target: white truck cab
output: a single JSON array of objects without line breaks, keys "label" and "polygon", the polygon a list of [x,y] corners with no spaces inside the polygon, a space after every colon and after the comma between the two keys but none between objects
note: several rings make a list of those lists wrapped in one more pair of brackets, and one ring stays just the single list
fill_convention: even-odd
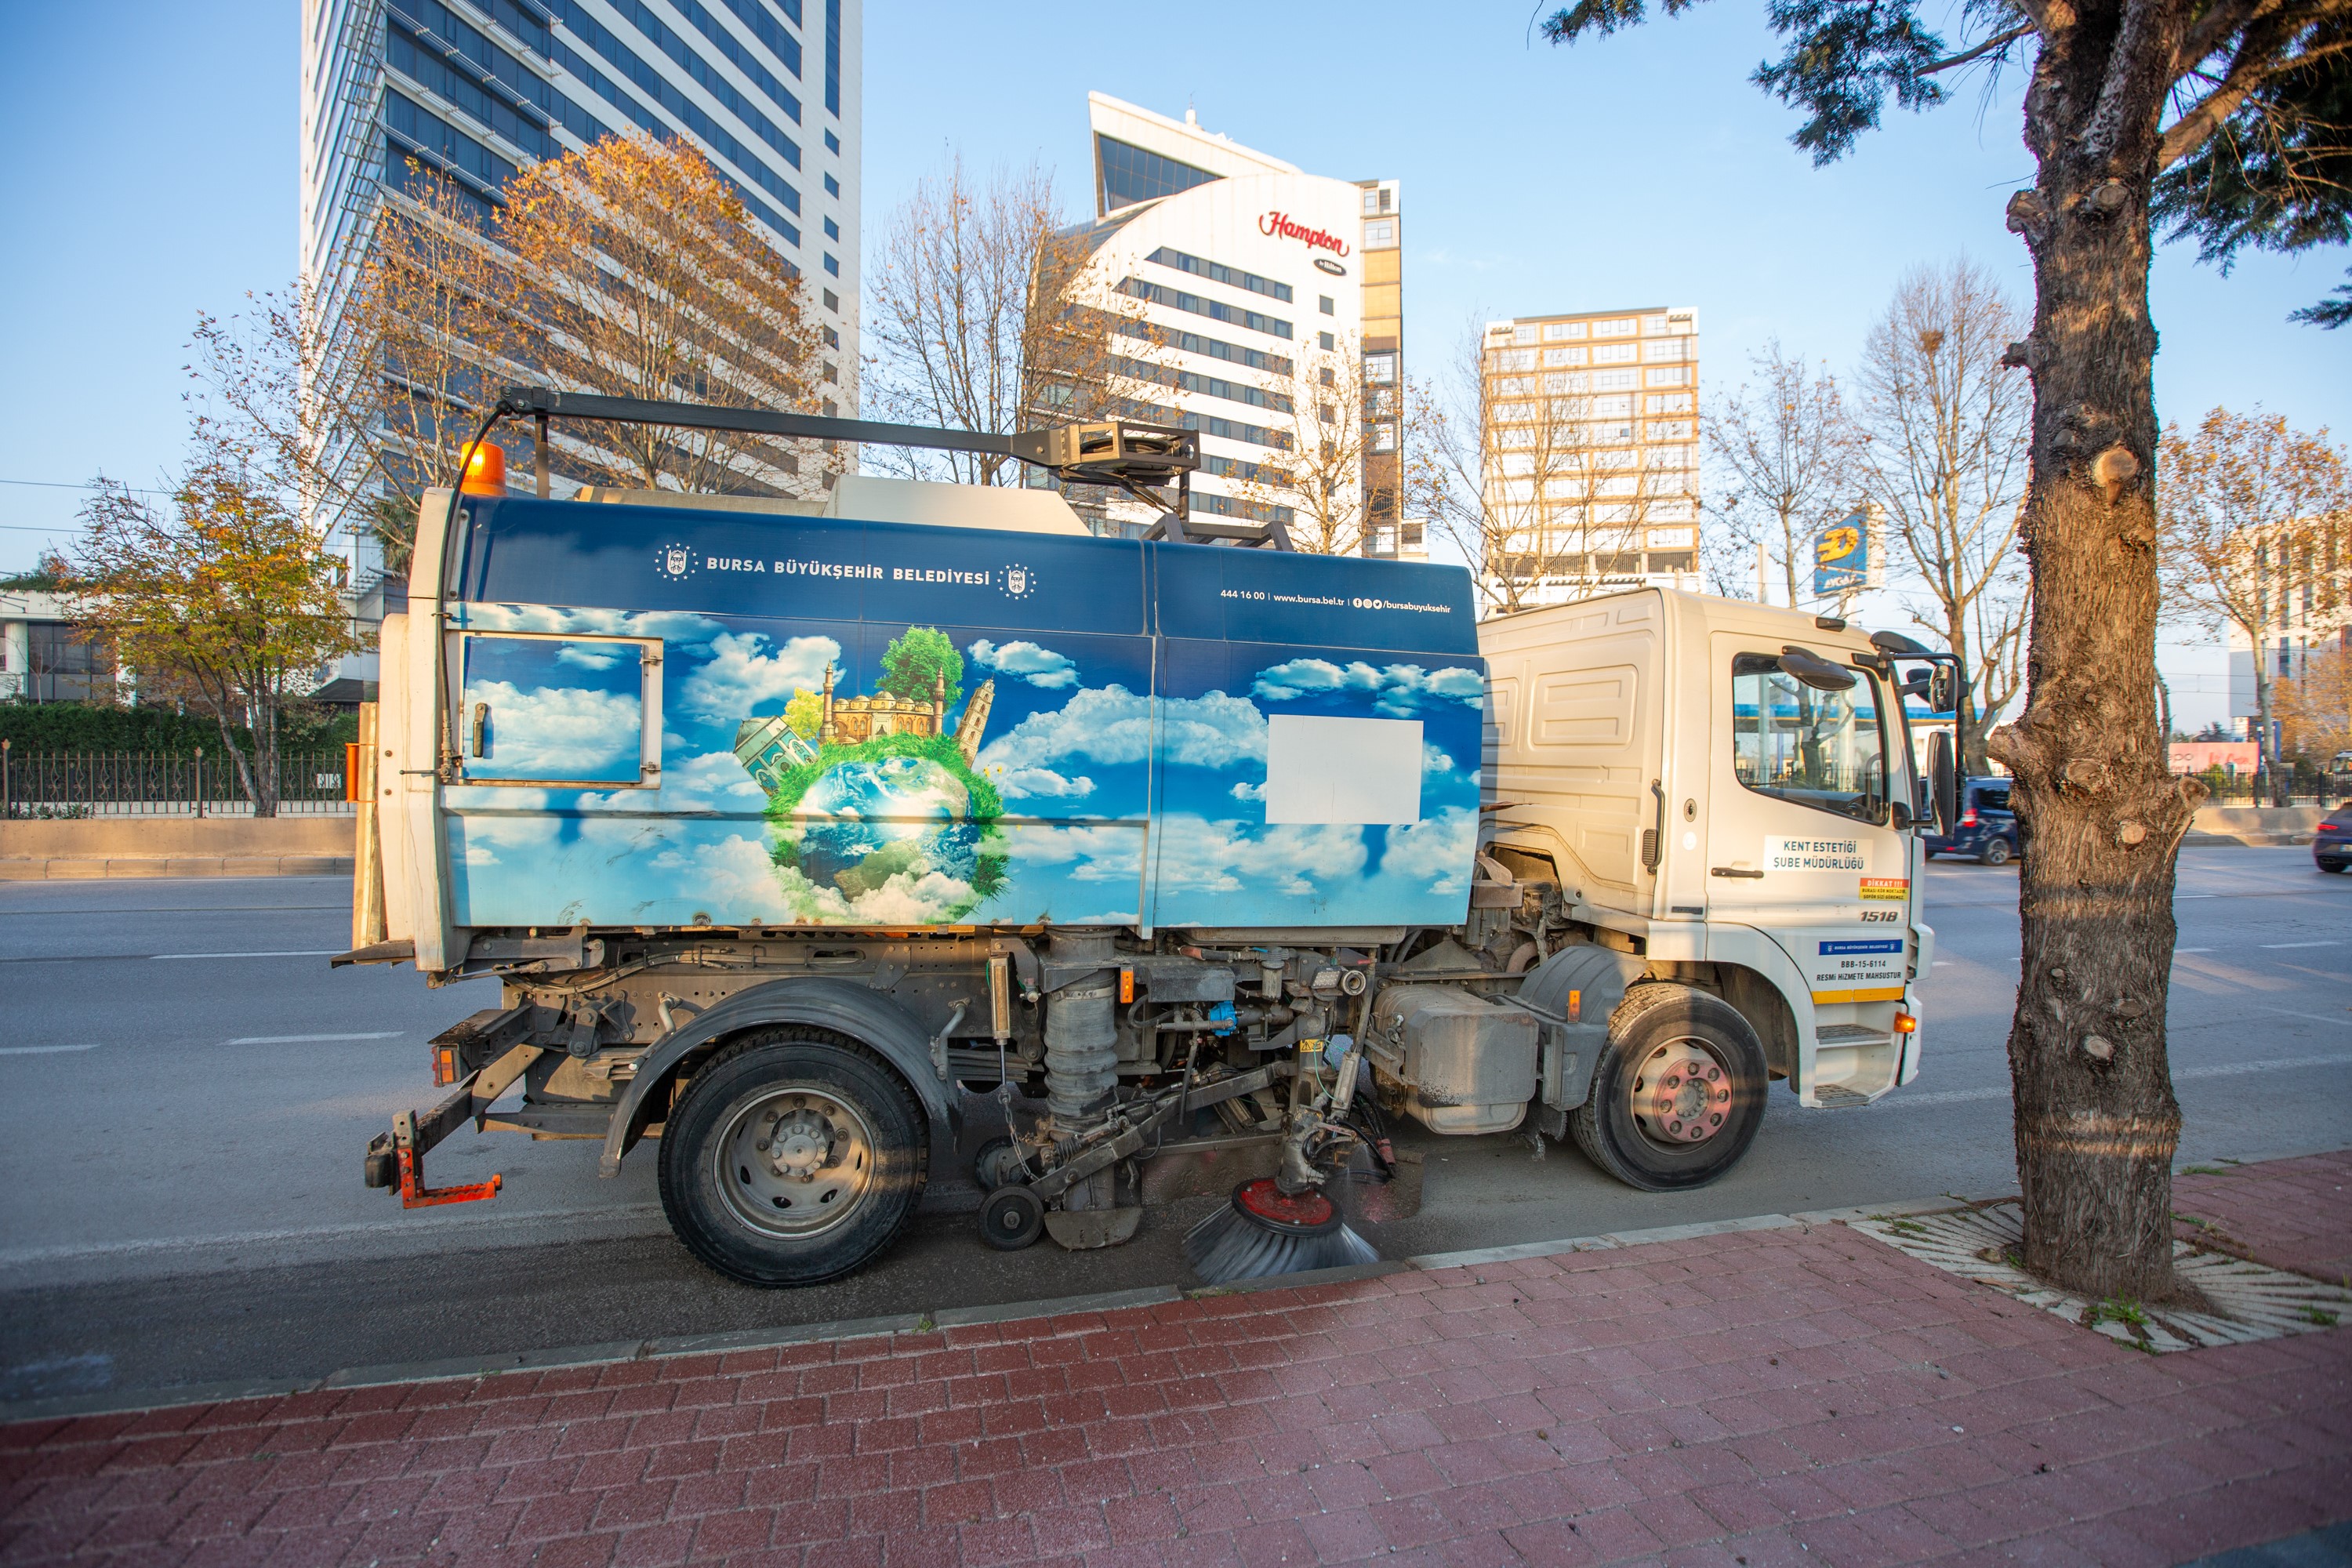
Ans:
[{"label": "white truck cab", "polygon": [[1481,624],[1491,690],[1483,791],[1491,826],[1487,853],[1519,878],[1557,877],[1563,901],[1593,940],[1643,958],[1649,976],[1698,982],[1738,1009],[1762,1040],[1772,1078],[1786,1079],[1805,1106],[1864,1105],[1912,1080],[1919,1070],[1916,988],[1932,963],[1933,932],[1919,916],[1922,852],[1913,826],[1919,799],[1895,665],[1867,636],[1829,617],[1653,587],[1522,612]]}]

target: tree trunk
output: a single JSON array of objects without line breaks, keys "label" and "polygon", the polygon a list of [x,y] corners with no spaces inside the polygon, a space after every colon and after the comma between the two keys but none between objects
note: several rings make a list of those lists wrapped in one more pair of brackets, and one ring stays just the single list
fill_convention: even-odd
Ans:
[{"label": "tree trunk", "polygon": [[[2034,374],[2033,465],[2022,531],[2033,587],[2025,712],[1992,736],[1990,752],[2011,768],[2025,848],[2021,877],[2021,973],[2009,1046],[2028,1271],[2091,1298],[2161,1299],[2173,1293],[2169,1173],[2181,1120],[2169,1080],[2165,1041],[2176,857],[2201,787],[2170,778],[2157,725],[2154,649],[2158,602],[2153,477],[2158,432],[2150,374],[2156,337],[2146,309],[2150,243],[2147,214],[2169,37],[2118,36],[2110,12],[2097,29],[2083,25],[2046,35],[2027,100],[2027,143],[2040,161],[2037,188],[2011,198],[2010,222],[2032,248],[2038,297],[2032,337],[2011,351]],[[2124,52],[2117,78],[2109,80],[2110,52]]]},{"label": "tree trunk", "polygon": [[2265,652],[2260,634],[2253,637],[2253,657],[2252,667],[2257,705],[2257,786],[2252,804],[2259,807],[2267,800],[2277,805],[2277,755],[2272,713],[2273,686],[2265,672]]},{"label": "tree trunk", "polygon": [[1987,775],[1990,771],[1985,730],[1975,694],[1979,672],[1973,667],[1964,616],[1958,614],[1948,616],[1947,647],[1959,659],[1955,710],[1955,729],[1960,772],[1964,777]]},{"label": "tree trunk", "polygon": [[279,777],[277,722],[278,710],[274,700],[264,700],[255,702],[250,710],[255,744],[251,795],[256,817],[275,817],[279,801]]}]

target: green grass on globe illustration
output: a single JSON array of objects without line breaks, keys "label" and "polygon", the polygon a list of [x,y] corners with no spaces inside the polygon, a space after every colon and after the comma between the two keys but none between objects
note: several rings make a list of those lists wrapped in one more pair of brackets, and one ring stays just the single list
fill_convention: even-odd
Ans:
[{"label": "green grass on globe illustration", "polygon": [[802,728],[777,719],[746,719],[739,737],[738,758],[767,790],[772,856],[786,900],[801,918],[819,921],[878,919],[932,924],[961,919],[1001,888],[1006,867],[999,793],[972,763],[992,700],[992,681],[974,691],[953,729],[948,722],[948,707],[961,693],[961,659],[944,637],[928,628],[910,628],[885,658],[885,680],[873,697],[840,697],[829,667],[822,696],[808,692]]}]

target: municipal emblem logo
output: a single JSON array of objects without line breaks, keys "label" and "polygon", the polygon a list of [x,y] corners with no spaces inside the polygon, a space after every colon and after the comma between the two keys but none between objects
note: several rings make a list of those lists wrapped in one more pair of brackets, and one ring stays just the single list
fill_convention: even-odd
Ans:
[{"label": "municipal emblem logo", "polygon": [[685,581],[695,574],[698,563],[691,547],[682,542],[674,542],[660,547],[656,552],[655,567],[657,576],[674,582]]},{"label": "municipal emblem logo", "polygon": [[1003,569],[1000,574],[1000,586],[1008,597],[1017,600],[1025,598],[1035,591],[1037,578],[1024,565],[1014,564]]}]

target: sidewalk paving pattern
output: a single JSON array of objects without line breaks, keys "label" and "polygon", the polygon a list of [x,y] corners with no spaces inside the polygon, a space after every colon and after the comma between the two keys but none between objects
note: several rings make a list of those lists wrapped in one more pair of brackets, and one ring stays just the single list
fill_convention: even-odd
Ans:
[{"label": "sidewalk paving pattern", "polygon": [[[1296,1564],[1356,1562],[1535,1565],[1621,1562],[1859,1568],[1913,1562],[2175,1564],[2352,1518],[2352,1331],[2339,1330],[2153,1359],[1912,1260],[1841,1225],[1769,1229],[948,1329],[33,1423],[0,1429],[0,1562],[656,1564],[719,1560],[781,1564]],[[2332,1275],[2352,1253],[2351,1152],[2181,1178],[2179,1204],[2279,1263]]]}]

